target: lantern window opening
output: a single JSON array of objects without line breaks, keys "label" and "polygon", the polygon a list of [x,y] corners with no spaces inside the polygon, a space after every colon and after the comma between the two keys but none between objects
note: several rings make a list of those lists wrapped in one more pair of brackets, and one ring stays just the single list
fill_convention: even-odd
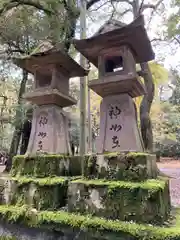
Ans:
[{"label": "lantern window opening", "polygon": [[46,75],[48,74],[43,74],[39,72],[36,72],[36,83],[38,88],[50,86],[52,78],[51,74]]},{"label": "lantern window opening", "polygon": [[104,62],[105,66],[105,73],[109,74],[107,73],[120,72],[124,70],[124,68],[123,60],[122,56],[112,56],[110,57],[106,57]]}]

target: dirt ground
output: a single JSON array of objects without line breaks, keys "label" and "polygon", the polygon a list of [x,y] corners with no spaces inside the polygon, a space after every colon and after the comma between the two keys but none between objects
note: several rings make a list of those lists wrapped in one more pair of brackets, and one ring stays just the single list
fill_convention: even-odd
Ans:
[{"label": "dirt ground", "polygon": [[166,158],[162,158],[160,162],[158,165],[159,169],[167,175],[173,178],[170,179],[170,187],[171,203],[173,206],[180,207],[180,159],[178,160]]},{"label": "dirt ground", "polygon": [[158,163],[157,163],[159,168],[180,168],[180,159],[178,160],[177,160],[170,158],[161,158],[160,162]]}]

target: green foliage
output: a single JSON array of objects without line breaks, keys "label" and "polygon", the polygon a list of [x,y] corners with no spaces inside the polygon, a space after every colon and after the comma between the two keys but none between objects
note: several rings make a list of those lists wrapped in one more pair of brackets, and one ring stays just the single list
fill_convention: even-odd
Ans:
[{"label": "green foliage", "polygon": [[173,73],[173,77],[175,81],[173,82],[174,86],[173,90],[172,95],[169,99],[163,102],[164,101],[159,101],[154,102],[154,103],[151,110],[151,117],[153,125],[154,141],[157,152],[163,156],[169,157],[173,157],[180,156],[180,147],[179,143],[180,135],[179,131],[180,127],[180,110],[179,106],[180,88],[180,82],[179,75],[176,71],[174,72]]},{"label": "green foliage", "polygon": [[180,157],[180,146],[179,142],[175,143],[169,144],[171,143],[158,144],[156,145],[157,153],[158,154],[163,157],[178,158]]},{"label": "green foliage", "polygon": [[180,1],[178,0],[173,0],[171,5],[174,9],[173,13],[171,14],[168,20],[168,36],[170,39],[174,39],[175,38],[179,39],[180,33],[179,23],[180,21]]},{"label": "green foliage", "polygon": [[166,102],[161,102],[159,106],[158,112],[156,116],[152,116],[152,120],[155,133],[155,141],[161,143],[162,143],[162,141],[166,139],[170,139],[176,141],[176,135],[177,131],[180,126],[180,118],[178,107],[171,104],[172,103]]},{"label": "green foliage", "polygon": [[0,214],[1,218],[7,222],[16,223],[22,223],[29,226],[33,227],[50,229],[62,232],[64,227],[67,229],[67,227],[75,229],[86,233],[90,233],[94,236],[98,236],[99,239],[104,239],[108,235],[110,239],[114,239],[113,234],[119,237],[118,240],[123,235],[130,236],[130,239],[137,240],[177,240],[180,238],[180,234],[179,225],[171,227],[156,227],[147,225],[124,222],[119,221],[107,220],[103,218],[93,217],[89,215],[85,216],[79,214],[75,214],[62,211],[57,212],[49,211],[34,211],[30,209],[26,206],[22,207],[4,206],[0,206]]},{"label": "green foliage", "polygon": [[162,66],[162,65],[157,62],[153,61],[149,62],[149,65],[153,79],[153,81],[156,87],[161,84],[166,83],[168,80],[168,70]]},{"label": "green foliage", "polygon": [[171,98],[169,100],[170,103],[174,105],[179,106],[180,102],[180,76],[178,72],[176,71],[175,70],[173,75],[175,79],[175,81],[174,85],[175,85]]}]

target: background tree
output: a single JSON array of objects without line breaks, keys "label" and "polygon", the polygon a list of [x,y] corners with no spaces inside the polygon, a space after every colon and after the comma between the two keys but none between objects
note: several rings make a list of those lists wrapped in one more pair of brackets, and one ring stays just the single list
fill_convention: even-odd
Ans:
[{"label": "background tree", "polygon": [[[11,56],[18,56],[30,54],[35,51],[41,40],[46,40],[50,41],[52,45],[56,46],[60,43],[63,48],[71,54],[74,54],[74,50],[71,46],[72,39],[74,38],[79,29],[78,21],[80,12],[78,1],[64,0],[65,1],[53,0],[40,1],[30,0],[13,1],[9,0],[1,0],[0,3],[0,33],[0,43],[2,47],[2,52],[1,56],[7,60],[11,61]],[[115,0],[111,1],[99,0],[87,0],[88,17],[88,21],[90,24],[90,18],[95,16],[97,21],[104,23],[104,19],[107,20],[110,18],[127,18],[133,20],[141,14],[148,11],[145,17],[145,19],[148,26],[151,21],[153,14],[163,6],[163,1],[153,1],[153,4],[150,4],[145,1],[133,0],[123,0],[119,1]],[[154,83],[152,74],[151,74],[149,65],[144,62],[141,66],[144,80],[147,90],[147,95],[143,97],[140,108],[141,131],[146,149],[152,152],[152,144],[153,140],[152,135],[152,129],[150,117],[150,111],[154,96]],[[25,90],[27,81],[27,73],[23,72],[21,79],[18,104],[22,106],[16,110],[16,123],[19,117],[22,116],[22,111],[18,110],[23,107],[22,95]],[[17,126],[15,128],[14,137],[11,146],[11,156],[17,153],[21,132],[22,122]],[[98,126],[95,121],[94,125]],[[96,111],[93,115],[96,116]],[[90,26],[89,31],[92,30]]]}]

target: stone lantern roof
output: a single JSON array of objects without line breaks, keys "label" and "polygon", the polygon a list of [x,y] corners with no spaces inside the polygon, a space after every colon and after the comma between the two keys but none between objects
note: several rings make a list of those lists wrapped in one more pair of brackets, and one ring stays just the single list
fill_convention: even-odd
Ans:
[{"label": "stone lantern roof", "polygon": [[131,23],[127,25],[118,21],[114,21],[114,20],[106,22],[95,35],[90,38],[81,40],[74,40],[74,44],[75,48],[79,51],[91,62],[98,68],[98,57],[101,50],[106,49],[111,49],[119,47],[123,45],[128,45],[131,50],[134,56],[136,63],[140,63],[149,61],[154,59],[155,55],[152,49],[152,47],[145,28],[144,25],[144,20],[143,16],[140,16]]},{"label": "stone lantern roof", "polygon": [[21,68],[26,70],[30,73],[34,74],[35,70],[36,71],[40,73],[44,76],[48,76],[51,75],[51,71],[54,66],[61,72],[70,77],[84,76],[88,74],[88,73],[89,72],[84,69],[74,60],[65,52],[61,46],[54,46],[50,44],[52,43],[46,42],[42,42],[30,55],[22,57],[23,58],[15,58],[13,59],[15,64]]}]

